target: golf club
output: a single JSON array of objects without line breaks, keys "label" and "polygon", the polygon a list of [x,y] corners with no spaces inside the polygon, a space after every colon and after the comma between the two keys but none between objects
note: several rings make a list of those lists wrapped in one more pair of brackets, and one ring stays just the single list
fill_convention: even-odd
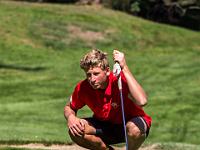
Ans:
[{"label": "golf club", "polygon": [[124,131],[125,135],[126,149],[127,150],[128,150],[128,141],[126,129],[126,123],[125,119],[124,106],[122,90],[122,85],[120,71],[121,73],[121,68],[118,62],[115,62],[114,66],[113,67],[113,71],[114,75],[118,77],[118,86],[120,94],[121,104],[122,115],[123,123]]}]

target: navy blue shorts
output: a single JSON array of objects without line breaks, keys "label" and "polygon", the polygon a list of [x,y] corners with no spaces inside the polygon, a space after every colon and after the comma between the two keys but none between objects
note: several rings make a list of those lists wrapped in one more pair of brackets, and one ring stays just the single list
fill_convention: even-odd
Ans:
[{"label": "navy blue shorts", "polygon": [[[121,143],[125,142],[125,136],[124,131],[123,124],[115,124],[108,122],[104,121],[100,121],[94,118],[83,118],[86,120],[94,127],[95,127],[97,131],[96,136],[100,137],[107,145]],[[144,134],[146,134],[146,138],[147,137],[149,133],[149,129],[145,121],[142,117],[135,117],[130,120],[131,121],[140,129],[140,131]]]}]

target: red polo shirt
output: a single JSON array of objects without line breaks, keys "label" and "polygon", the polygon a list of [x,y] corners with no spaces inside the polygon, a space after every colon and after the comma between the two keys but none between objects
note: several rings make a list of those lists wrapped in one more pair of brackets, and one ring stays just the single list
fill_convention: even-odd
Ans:
[{"label": "red polo shirt", "polygon": [[[117,82],[118,81],[116,77],[114,76],[112,72],[111,72],[109,76],[108,85],[106,89],[104,90],[97,90],[93,89],[87,80],[88,79],[82,80],[84,81],[79,82],[75,88],[71,98],[71,108],[76,111],[86,105],[94,112],[93,117],[102,121],[108,121],[113,123],[120,124],[122,123],[122,119],[121,104],[120,95]],[[137,105],[128,97],[129,93],[129,91],[127,83],[125,77],[123,73],[121,73],[122,82],[122,86],[124,102],[124,108],[126,120],[127,121],[137,116],[142,116],[145,120],[149,127],[151,126],[151,117],[150,117],[145,113],[141,107]]]}]

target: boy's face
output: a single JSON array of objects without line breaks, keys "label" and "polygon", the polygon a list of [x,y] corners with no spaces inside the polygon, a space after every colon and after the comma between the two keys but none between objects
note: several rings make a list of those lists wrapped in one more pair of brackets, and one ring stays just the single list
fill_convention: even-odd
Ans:
[{"label": "boy's face", "polygon": [[105,70],[103,70],[99,67],[91,67],[86,71],[84,72],[86,72],[86,76],[89,83],[92,87],[92,88],[97,89],[105,89],[107,86],[107,77],[109,76],[110,72],[109,68],[108,68]]}]

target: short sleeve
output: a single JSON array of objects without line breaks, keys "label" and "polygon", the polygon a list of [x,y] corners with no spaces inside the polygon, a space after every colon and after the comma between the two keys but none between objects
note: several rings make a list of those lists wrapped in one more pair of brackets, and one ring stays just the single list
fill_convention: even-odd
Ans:
[{"label": "short sleeve", "polygon": [[83,108],[81,107],[85,106],[84,100],[82,95],[81,94],[82,92],[80,88],[80,82],[75,88],[70,98],[70,105],[73,110],[78,111],[76,110]]}]

